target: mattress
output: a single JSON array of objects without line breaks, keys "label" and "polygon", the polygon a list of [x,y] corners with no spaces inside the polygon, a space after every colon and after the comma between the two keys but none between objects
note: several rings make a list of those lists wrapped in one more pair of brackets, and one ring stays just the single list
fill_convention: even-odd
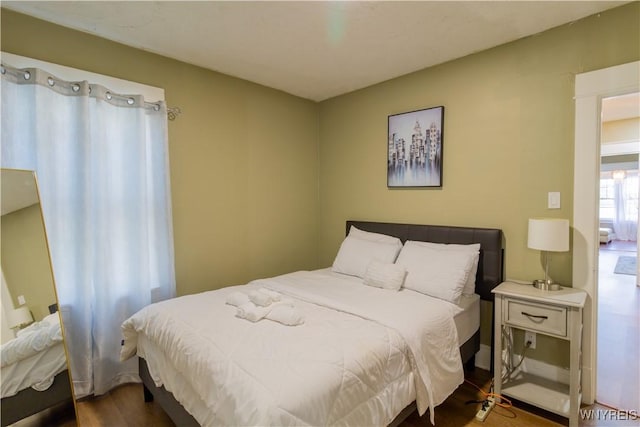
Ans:
[{"label": "mattress", "polygon": [[[346,276],[317,271],[300,272],[153,304],[123,323],[125,342],[122,354],[123,360],[136,354],[146,359],[151,376],[157,386],[165,386],[201,425],[241,424],[247,425],[386,425],[403,409],[415,399],[421,413],[441,403],[463,380],[454,315],[462,310],[452,304],[410,291],[394,292],[365,286]],[[236,309],[224,303],[232,292],[248,292],[262,288],[272,289],[292,299],[305,318],[304,325],[292,327],[265,320],[254,323],[235,317]]]},{"label": "mattress", "polygon": [[458,344],[461,345],[474,335],[479,328],[480,324],[480,296],[476,294],[471,295],[463,295],[458,303],[458,307],[462,310],[454,316],[454,320],[457,332],[458,332]]}]

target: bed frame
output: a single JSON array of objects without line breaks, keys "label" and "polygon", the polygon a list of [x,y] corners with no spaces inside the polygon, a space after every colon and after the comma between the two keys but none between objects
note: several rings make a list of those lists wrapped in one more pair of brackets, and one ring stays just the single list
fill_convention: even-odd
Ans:
[{"label": "bed frame", "polygon": [[42,392],[37,391],[29,387],[20,391],[14,396],[3,398],[0,403],[1,409],[1,423],[2,427],[12,424],[27,417],[49,408],[66,403],[70,405],[74,403],[69,376],[68,370],[64,370],[56,375],[52,384],[48,389]]},{"label": "bed frame", "polygon": [[[403,224],[348,220],[345,225],[347,235],[352,225],[364,231],[380,233],[398,237],[403,243],[409,240],[423,241],[437,243],[462,244],[480,243],[481,247],[476,278],[476,292],[484,300],[493,302],[494,298],[491,290],[503,281],[503,238],[502,231],[498,229],[482,228]],[[181,427],[200,426],[197,422],[174,397],[172,393],[168,391],[163,387],[157,387],[150,375],[146,362],[143,358],[139,358],[140,374],[143,383],[144,397],[145,402],[157,401],[174,422]],[[475,362],[475,355],[480,347],[480,331],[478,330],[472,337],[460,346],[461,357],[466,369],[473,369]],[[390,425],[395,427],[415,410],[415,402],[402,411]]]}]

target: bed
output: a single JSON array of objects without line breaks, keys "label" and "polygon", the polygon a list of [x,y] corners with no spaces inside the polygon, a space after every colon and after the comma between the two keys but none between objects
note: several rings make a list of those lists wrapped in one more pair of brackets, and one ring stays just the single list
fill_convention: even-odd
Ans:
[{"label": "bed", "polygon": [[72,403],[73,399],[67,366],[66,356],[58,312],[50,308],[53,313],[19,332],[16,338],[2,345],[1,356],[2,395],[1,406],[1,425],[5,426],[53,406],[64,403]]},{"label": "bed", "polygon": [[[474,356],[479,348],[479,299],[492,300],[491,289],[502,281],[502,232],[495,229],[347,221],[347,239],[353,226],[364,232],[396,237],[403,244],[408,241],[461,245],[479,244],[474,294],[449,303],[409,289],[394,292],[374,286],[364,286],[362,278],[337,271],[339,252],[332,269],[294,273],[153,304],[123,323],[123,359],[136,355],[140,357],[140,375],[144,385],[145,401],[156,399],[177,425],[261,425],[308,424],[379,425],[396,424],[417,407],[421,415],[428,409],[433,420],[434,409],[463,381],[462,364],[472,367]],[[304,321],[296,327],[263,320],[254,323],[236,316],[241,310],[228,302],[234,295],[251,295],[257,291],[272,292],[288,300]],[[174,329],[183,324],[187,329]]]}]

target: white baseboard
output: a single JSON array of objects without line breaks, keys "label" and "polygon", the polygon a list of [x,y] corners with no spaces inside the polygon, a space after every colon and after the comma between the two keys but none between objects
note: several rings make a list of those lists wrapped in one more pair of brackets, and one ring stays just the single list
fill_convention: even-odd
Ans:
[{"label": "white baseboard", "polygon": [[[540,377],[565,384],[569,384],[569,370],[530,358],[525,358],[520,368],[515,373],[521,370],[528,373],[533,373]],[[476,353],[475,366],[482,369],[490,370],[491,358],[491,347],[486,345],[481,344],[478,353]],[[514,360],[519,360],[520,356],[519,354],[514,354]]]}]

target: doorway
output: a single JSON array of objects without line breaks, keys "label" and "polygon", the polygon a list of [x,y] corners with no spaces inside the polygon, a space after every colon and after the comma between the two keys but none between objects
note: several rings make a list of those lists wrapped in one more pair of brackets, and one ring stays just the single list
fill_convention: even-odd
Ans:
[{"label": "doorway", "polygon": [[640,193],[638,182],[638,157],[640,149],[640,92],[603,98],[601,102],[600,147],[599,235],[597,321],[597,380],[596,399],[599,403],[621,410],[638,410],[640,399],[637,385],[640,380],[640,290],[638,286],[638,254],[637,247],[638,225],[638,197]]},{"label": "doorway", "polygon": [[572,243],[573,249],[573,286],[584,289],[589,295],[583,313],[582,378],[583,403],[592,404],[596,401],[598,341],[598,309],[599,297],[598,293],[599,223],[599,200],[601,119],[602,99],[640,91],[640,61],[638,61],[575,75],[574,191]]},{"label": "doorway", "polygon": [[637,247],[638,225],[638,198],[640,191],[638,184],[638,155],[640,148],[640,93],[602,98],[600,132],[599,205],[599,238],[597,298],[597,377],[596,402],[621,410],[637,410],[640,397],[637,385],[640,379],[640,366],[637,362],[640,358],[640,288],[638,284],[638,252]]}]

